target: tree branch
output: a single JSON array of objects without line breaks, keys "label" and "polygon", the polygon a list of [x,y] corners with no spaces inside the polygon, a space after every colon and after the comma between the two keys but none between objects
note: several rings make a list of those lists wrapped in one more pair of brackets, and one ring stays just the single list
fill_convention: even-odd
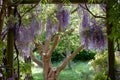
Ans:
[{"label": "tree branch", "polygon": [[55,34],[53,44],[51,48],[48,52],[48,56],[51,56],[59,40],[61,38],[70,33],[74,31],[74,29],[70,29],[70,30],[65,31],[63,35],[60,36],[60,38],[59,38],[59,34]]},{"label": "tree branch", "polygon": [[51,56],[59,40],[59,34],[55,34],[53,44],[51,48],[48,52],[48,56]]},{"label": "tree branch", "polygon": [[77,54],[77,53],[83,49],[84,45],[82,45],[76,49],[72,54],[65,58],[65,59],[62,64],[58,67],[57,68],[57,73],[58,75],[60,71],[64,69],[71,59],[72,60]]},{"label": "tree branch", "polygon": [[37,59],[33,54],[33,52],[30,52],[30,56],[31,58],[38,66],[43,67],[43,62],[42,61]]},{"label": "tree branch", "polygon": [[[84,9],[88,11],[93,17],[98,18],[102,18],[106,19],[106,17],[94,15],[89,9],[85,3],[85,7],[84,8],[81,4],[80,6]],[[71,10],[71,14],[72,14],[78,10],[80,8],[78,7],[76,8],[72,11]],[[103,11],[105,12],[104,8]]]},{"label": "tree branch", "polygon": [[43,48],[43,47],[42,43],[38,42],[34,42],[36,47],[37,47],[38,51],[39,51],[39,55],[42,56]]},{"label": "tree branch", "polygon": [[102,16],[98,16],[93,14],[89,9],[85,3],[85,7],[84,8],[81,4],[80,6],[84,9],[88,11],[93,17],[97,18],[101,18],[106,19],[106,17]]},{"label": "tree branch", "polygon": [[75,30],[73,28],[69,30],[67,30],[63,33],[64,34],[59,37],[61,38],[68,34],[73,32]]},{"label": "tree branch", "polygon": [[49,46],[51,41],[51,35],[48,40],[47,38],[43,49],[43,53],[45,53],[45,55],[48,51]]},{"label": "tree branch", "polygon": [[72,11],[71,10],[71,14],[72,14],[78,10],[80,8],[78,7],[76,8]]}]

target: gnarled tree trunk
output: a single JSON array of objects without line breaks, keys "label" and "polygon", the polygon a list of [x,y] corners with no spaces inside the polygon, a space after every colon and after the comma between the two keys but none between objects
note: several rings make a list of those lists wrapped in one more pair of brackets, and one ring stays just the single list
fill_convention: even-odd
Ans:
[{"label": "gnarled tree trunk", "polygon": [[32,60],[36,62],[38,65],[42,64],[43,70],[43,72],[44,80],[58,80],[58,77],[61,71],[67,66],[70,61],[71,60],[76,56],[78,52],[82,50],[84,46],[82,45],[75,50],[72,54],[68,56],[64,59],[63,63],[56,68],[52,68],[51,57],[52,52],[51,54],[52,50],[55,48],[55,44],[53,49],[53,46],[51,51],[50,49],[48,52],[49,53],[41,53],[42,49],[41,44],[40,43],[36,43],[36,45],[39,51],[41,56],[42,56],[42,61],[37,60],[34,56],[34,55],[31,54],[31,56]]}]

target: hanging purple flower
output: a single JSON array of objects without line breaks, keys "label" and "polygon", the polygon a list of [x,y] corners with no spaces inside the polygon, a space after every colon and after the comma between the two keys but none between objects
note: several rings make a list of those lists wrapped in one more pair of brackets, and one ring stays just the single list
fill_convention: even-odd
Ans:
[{"label": "hanging purple flower", "polygon": [[29,43],[34,41],[34,34],[31,32],[32,31],[26,28],[21,27],[19,30],[18,35],[19,33],[17,40],[18,41],[24,43]]},{"label": "hanging purple flower", "polygon": [[57,12],[56,16],[58,20],[58,22],[59,24],[57,25],[60,25],[62,30],[66,29],[69,23],[69,11],[68,10],[63,8],[62,6],[64,5],[60,4],[59,3]]},{"label": "hanging purple flower", "polygon": [[89,17],[89,13],[86,11],[84,11],[83,13],[82,26],[83,30],[84,29],[90,25],[89,22],[90,22]]},{"label": "hanging purple flower", "polygon": [[34,14],[32,12],[31,15],[31,23],[29,28],[26,28],[22,26],[18,29],[17,28],[16,35],[16,43],[18,50],[24,55],[22,56],[29,57],[30,51],[30,44],[33,43],[34,43],[34,39],[37,35],[38,37],[39,31],[40,29],[44,29],[45,28],[39,28],[41,27],[39,22],[37,20]]},{"label": "hanging purple flower", "polygon": [[85,45],[85,49],[92,49],[103,50],[105,48],[106,42],[105,36],[102,31],[102,27],[100,27],[100,26],[95,19],[96,18],[91,19],[91,23],[90,25],[89,14],[86,12],[84,12],[82,23],[82,29],[80,33],[81,37],[81,42]]},{"label": "hanging purple flower", "polygon": [[47,41],[51,36],[52,34],[52,30],[53,26],[54,25],[52,20],[50,16],[49,16],[47,20],[46,31],[46,37]]},{"label": "hanging purple flower", "polygon": [[52,33],[54,33],[58,32],[58,27],[55,23],[55,25],[53,25],[52,29]]},{"label": "hanging purple flower", "polygon": [[78,14],[79,18],[82,18],[82,14],[84,13],[82,13],[84,9],[80,6],[86,7],[85,6],[84,4],[78,4]]},{"label": "hanging purple flower", "polygon": [[57,9],[60,10],[63,8],[64,4],[61,3],[57,5]]},{"label": "hanging purple flower", "polygon": [[41,28],[39,27],[44,27],[39,25],[43,23],[38,22],[34,14],[32,12],[31,15],[31,21],[30,28],[29,28],[33,34],[34,36],[38,36],[39,32],[39,31]]},{"label": "hanging purple flower", "polygon": [[23,50],[22,51],[24,57],[29,58],[30,54],[30,47],[29,46],[25,46]]},{"label": "hanging purple flower", "polygon": [[[87,11],[83,11],[84,15],[83,13],[82,24],[81,23],[82,27],[80,28],[79,29],[80,32],[79,32],[81,36],[82,37],[80,41],[82,41],[80,42],[84,44],[86,49],[88,49],[89,43],[89,38],[87,37],[92,36],[88,33],[90,33],[89,30],[89,24],[90,26],[89,21],[90,23],[89,18],[89,13]],[[79,27],[80,27],[80,26],[79,25]]]}]

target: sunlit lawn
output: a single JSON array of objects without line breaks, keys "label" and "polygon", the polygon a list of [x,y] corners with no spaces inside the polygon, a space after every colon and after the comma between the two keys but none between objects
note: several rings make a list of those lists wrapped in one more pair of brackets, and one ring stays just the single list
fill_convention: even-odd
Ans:
[{"label": "sunlit lawn", "polygon": [[[70,69],[67,67],[61,72],[59,76],[59,80],[92,80],[92,78],[94,75],[94,71],[92,70],[90,70],[90,66],[89,66],[88,62],[75,62],[77,63],[72,63],[72,69]],[[43,80],[42,71],[42,69],[40,68],[33,68],[32,72],[33,70],[33,74],[34,80]],[[54,65],[56,66],[58,64],[55,63]]]}]

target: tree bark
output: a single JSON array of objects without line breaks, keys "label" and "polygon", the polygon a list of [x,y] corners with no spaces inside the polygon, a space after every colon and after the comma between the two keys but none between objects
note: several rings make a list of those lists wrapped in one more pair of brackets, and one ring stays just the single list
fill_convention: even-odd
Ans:
[{"label": "tree bark", "polygon": [[[7,79],[12,78],[13,78],[14,70],[13,63],[14,49],[14,38],[15,34],[14,36],[14,31],[15,27],[14,29],[15,23],[14,21],[13,23],[13,20],[9,18],[8,23],[7,21],[8,25],[7,23],[8,28],[7,39],[7,52],[5,56],[6,62],[6,67],[7,65],[6,72],[6,77]],[[8,5],[10,4],[7,4],[8,12],[8,17],[13,16],[14,16],[14,9],[10,8],[12,7]]]},{"label": "tree bark", "polygon": [[13,28],[9,28],[7,36],[7,52],[6,57],[7,63],[6,61],[7,70],[6,68],[7,79],[10,78],[14,77],[13,76],[13,69],[14,71],[13,66],[13,55],[14,51],[13,53],[14,43],[14,29]]},{"label": "tree bark", "polygon": [[43,57],[43,70],[44,80],[49,80],[49,79],[48,75],[51,69],[51,64],[50,60],[51,62],[50,57],[52,57],[45,54],[44,53],[42,59]]},{"label": "tree bark", "polygon": [[[61,65],[57,68],[57,72],[61,72],[59,71],[63,70],[70,61],[71,60],[77,55],[77,53],[83,49],[84,45],[82,45],[76,49],[72,54],[65,58],[65,59]],[[57,73],[57,74],[58,74],[59,73]]]},{"label": "tree bark", "polygon": [[109,76],[111,80],[115,80],[115,60],[114,47],[114,40],[109,38],[108,39],[108,76]]},{"label": "tree bark", "polygon": [[31,51],[30,55],[31,59],[39,66],[43,68],[43,62],[42,61],[37,59]]},{"label": "tree bark", "polygon": [[115,2],[115,0],[111,1],[108,0],[106,7],[106,19],[107,17],[106,22],[107,29],[108,43],[108,76],[111,80],[115,80],[115,60],[114,47],[114,38],[110,38],[110,36],[112,32],[112,27],[113,27],[112,23],[110,23],[108,19],[111,17],[110,12],[110,11],[112,8]]}]

